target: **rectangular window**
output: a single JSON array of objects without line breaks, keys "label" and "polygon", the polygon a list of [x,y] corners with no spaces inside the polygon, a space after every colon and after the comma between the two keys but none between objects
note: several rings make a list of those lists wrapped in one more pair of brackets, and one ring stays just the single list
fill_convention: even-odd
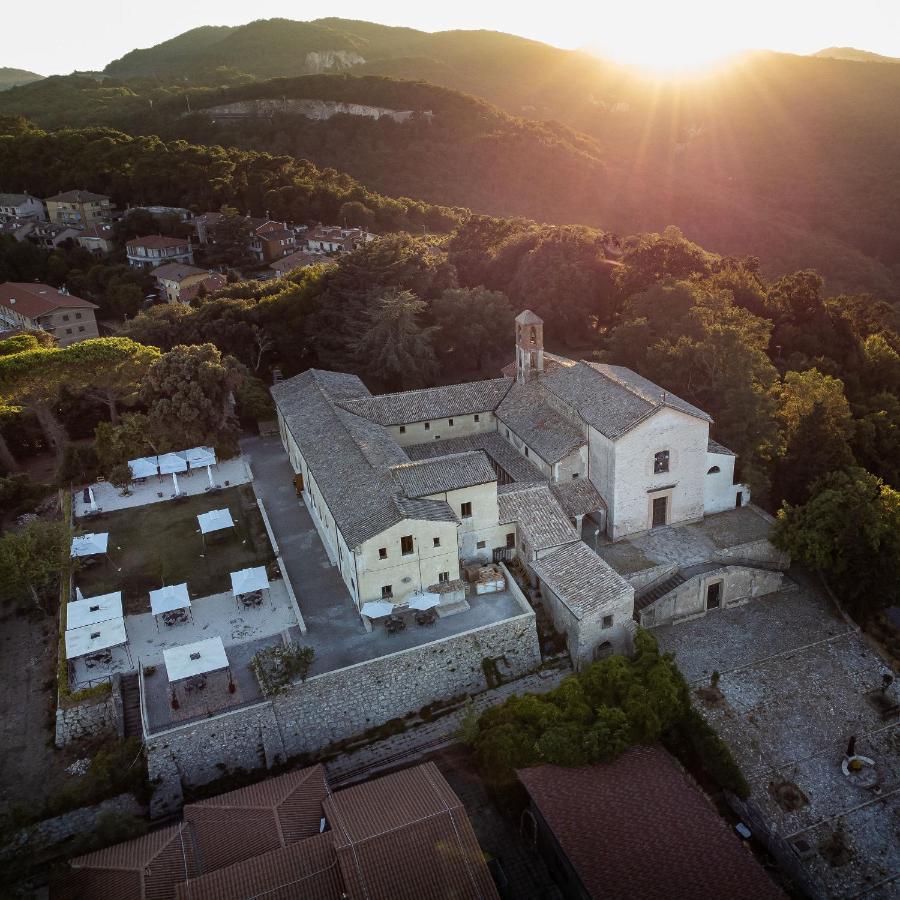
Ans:
[{"label": "rectangular window", "polygon": [[656,452],[654,459],[654,474],[668,473],[669,469],[669,450]]},{"label": "rectangular window", "polygon": [[529,457],[529,449],[530,448],[526,447],[524,449],[524,455],[527,457]]},{"label": "rectangular window", "polygon": [[471,518],[472,514],[472,506],[471,502],[465,502],[461,504],[461,514],[462,518]]},{"label": "rectangular window", "polygon": [[399,429],[399,431],[401,434],[405,434],[406,432],[406,426],[402,426],[402,424]]},{"label": "rectangular window", "polygon": [[484,549],[486,545],[486,541],[478,541],[476,545],[477,550],[478,549]]},{"label": "rectangular window", "polygon": [[426,430],[430,430],[430,422],[425,422],[424,425],[424,429]]},{"label": "rectangular window", "polygon": [[382,599],[393,599],[392,585],[384,585],[381,589],[381,593]]},{"label": "rectangular window", "polygon": [[80,313],[76,313],[75,316],[76,320],[80,320],[82,318],[82,314]]},{"label": "rectangular window", "polygon": [[73,333],[73,329],[71,328],[67,328],[66,330],[66,334],[71,334]]},{"label": "rectangular window", "polygon": [[480,415],[478,414],[474,414],[474,420],[475,422],[479,422],[480,420]]},{"label": "rectangular window", "polygon": [[448,425],[451,427],[453,427],[454,423],[454,421],[451,417],[449,420],[448,418]]},{"label": "rectangular window", "polygon": [[506,534],[506,549],[515,549],[515,532]]},{"label": "rectangular window", "polygon": [[387,548],[379,548],[379,558],[382,559],[386,559],[387,557]]},{"label": "rectangular window", "polygon": [[79,326],[78,329],[79,332],[85,332],[85,326]]},{"label": "rectangular window", "polygon": [[433,545],[435,548],[440,547],[441,542],[439,537],[434,537],[433,540]]},{"label": "rectangular window", "polygon": [[445,583],[449,582],[449,572],[441,572],[438,576],[438,583]]},{"label": "rectangular window", "polygon": [[509,429],[505,429],[506,434],[506,438],[509,439],[510,437],[510,433]]},{"label": "rectangular window", "polygon": [[613,615],[607,615],[602,617],[602,628],[605,629],[611,628],[613,625]]},{"label": "rectangular window", "polygon": [[572,479],[578,479],[580,476],[580,474],[578,473],[573,473],[572,475]]},{"label": "rectangular window", "polygon": [[69,314],[63,314],[62,316],[62,320],[64,321],[68,321],[71,319],[70,318]]},{"label": "rectangular window", "polygon": [[414,551],[413,537],[411,535],[401,536],[401,551],[403,555],[411,555]]}]

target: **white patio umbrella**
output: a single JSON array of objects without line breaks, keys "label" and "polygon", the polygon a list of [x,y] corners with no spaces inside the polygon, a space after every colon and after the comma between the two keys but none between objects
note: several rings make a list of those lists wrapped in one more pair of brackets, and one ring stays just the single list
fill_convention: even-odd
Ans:
[{"label": "white patio umbrella", "polygon": [[71,557],[84,557],[106,553],[108,544],[108,533],[88,533],[83,535],[77,536],[72,539],[71,552]]},{"label": "white patio umbrella", "polygon": [[93,490],[91,487],[88,487],[89,504],[92,512],[97,512],[98,509]]},{"label": "white patio umbrella", "polygon": [[409,608],[416,610],[423,611],[428,610],[440,605],[441,599],[439,595],[434,593],[427,592],[414,596],[409,602]]},{"label": "white patio umbrella", "polygon": [[158,474],[158,467],[155,458],[140,458],[128,461],[132,479],[147,478]]},{"label": "white patio umbrella", "polygon": [[394,609],[393,604],[385,601],[371,601],[366,603],[362,606],[361,613],[370,618],[378,618],[386,616],[392,613]]},{"label": "white patio umbrella", "polygon": [[211,466],[207,466],[208,477],[210,488],[215,487],[215,485],[211,470]]}]

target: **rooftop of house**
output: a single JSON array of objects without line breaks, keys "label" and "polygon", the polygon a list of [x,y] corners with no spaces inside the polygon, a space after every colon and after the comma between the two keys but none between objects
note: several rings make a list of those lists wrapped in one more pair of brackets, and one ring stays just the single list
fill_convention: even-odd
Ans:
[{"label": "rooftop of house", "polygon": [[179,299],[183,302],[189,302],[199,295],[202,289],[208,293],[212,293],[222,289],[227,285],[227,277],[223,274],[215,272],[209,272],[202,279],[191,284],[181,289],[179,295]]},{"label": "rooftop of house", "polygon": [[0,193],[0,207],[17,207],[35,199],[27,194],[5,193]]},{"label": "rooftop of house", "polygon": [[[640,746],[630,749],[612,763],[574,768],[545,765],[516,773],[590,897],[628,897],[637,900],[666,900],[673,897],[689,897],[693,900],[773,900],[785,897],[701,792],[662,748]],[[648,855],[635,850],[643,845],[652,848]]]},{"label": "rooftop of house", "polygon": [[536,573],[579,619],[587,613],[601,609],[610,602],[621,600],[623,593],[629,593],[631,585],[582,541],[562,545],[531,564]]},{"label": "rooftop of house", "polygon": [[47,202],[68,203],[84,203],[108,201],[110,197],[84,190],[70,190],[47,198]]},{"label": "rooftop of house", "polygon": [[707,452],[710,453],[724,455],[735,456],[735,453],[723,445],[711,439],[708,440]]},{"label": "rooftop of house", "polygon": [[383,426],[403,425],[495,410],[513,382],[506,378],[495,379],[365,397],[342,405],[346,409]]},{"label": "rooftop of house", "polygon": [[591,481],[585,477],[562,482],[555,482],[551,484],[551,490],[559,503],[568,516],[573,517],[589,515],[598,511],[606,509],[606,504]]},{"label": "rooftop of house", "polygon": [[[67,870],[51,887],[54,900],[82,897],[116,896],[117,900],[135,900],[151,896],[160,900],[242,900],[250,896],[301,896],[315,900],[339,900],[343,897],[389,897],[404,900],[429,896],[438,883],[460,900],[495,900],[497,893],[464,808],[433,763],[427,763],[331,793],[320,765],[270,778],[249,787],[186,806],[182,824],[167,826],[136,839],[72,859]],[[321,819],[330,827],[320,833]]]},{"label": "rooftop of house", "polygon": [[59,309],[68,308],[98,309],[97,305],[43,283],[25,283],[7,282],[0,285],[0,304],[30,319],[35,319]]},{"label": "rooftop of house", "polygon": [[296,268],[330,261],[323,254],[300,250],[287,255],[271,263],[269,268],[281,272],[286,272]]},{"label": "rooftop of house", "polygon": [[196,276],[204,276],[209,274],[207,270],[187,264],[177,263],[167,263],[153,269],[150,273],[154,278],[180,282],[189,277]]},{"label": "rooftop of house", "polygon": [[96,239],[111,240],[113,236],[113,229],[112,225],[104,223],[95,223],[85,227],[81,232],[80,238],[91,238]]},{"label": "rooftop of house", "polygon": [[410,498],[424,497],[496,481],[496,475],[484,451],[471,451],[430,458],[418,461],[408,462],[393,467],[392,471],[403,492]]},{"label": "rooftop of house", "polygon": [[159,235],[145,235],[147,236],[136,237],[129,240],[126,245],[128,248],[137,247],[142,247],[150,249],[159,249],[189,247],[190,243],[187,238],[177,238]]},{"label": "rooftop of house", "polygon": [[499,522],[503,524],[517,523],[534,549],[538,551],[580,541],[579,537],[569,520],[551,492],[548,483],[534,484],[509,484],[498,487]]},{"label": "rooftop of house", "polygon": [[496,412],[501,421],[547,463],[552,464],[561,460],[586,443],[581,430],[551,407],[545,400],[542,387],[536,380],[522,384],[514,382],[498,406]]}]

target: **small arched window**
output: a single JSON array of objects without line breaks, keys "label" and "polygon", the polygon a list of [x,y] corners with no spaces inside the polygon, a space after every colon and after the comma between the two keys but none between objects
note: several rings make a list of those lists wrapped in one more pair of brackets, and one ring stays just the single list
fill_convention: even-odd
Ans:
[{"label": "small arched window", "polygon": [[537,344],[537,334],[536,329],[533,325],[530,329],[530,344]]},{"label": "small arched window", "polygon": [[716,465],[715,465],[710,468],[709,468],[707,473],[708,475],[719,474],[720,472],[720,467]]}]

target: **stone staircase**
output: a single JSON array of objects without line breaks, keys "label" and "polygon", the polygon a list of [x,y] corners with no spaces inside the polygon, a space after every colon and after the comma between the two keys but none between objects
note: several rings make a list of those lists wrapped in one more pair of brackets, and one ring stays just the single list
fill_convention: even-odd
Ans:
[{"label": "stone staircase", "polygon": [[140,710],[140,697],[137,673],[131,673],[121,676],[121,688],[124,724],[123,726],[125,739],[136,737],[143,739],[143,731]]},{"label": "stone staircase", "polygon": [[667,579],[654,585],[635,599],[634,610],[635,619],[639,620],[639,612],[649,605],[680,585],[684,583],[686,580],[681,570],[677,571]]}]

